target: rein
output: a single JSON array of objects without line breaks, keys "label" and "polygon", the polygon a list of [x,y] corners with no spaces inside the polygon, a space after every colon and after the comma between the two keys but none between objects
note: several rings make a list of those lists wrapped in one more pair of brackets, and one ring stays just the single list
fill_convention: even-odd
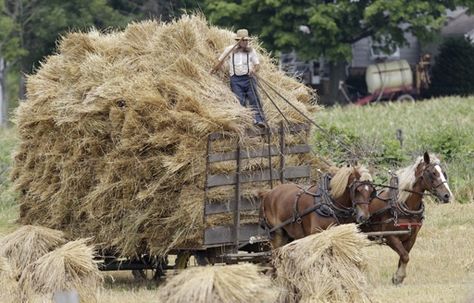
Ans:
[{"label": "rein", "polygon": [[[371,183],[375,186],[376,186],[384,188],[394,189],[398,190],[412,193],[417,194],[422,196],[427,195],[432,195],[431,193],[419,192],[411,190],[405,189],[400,189],[400,188],[396,186],[392,186],[378,183]],[[383,199],[379,198],[382,200],[385,200]]]}]

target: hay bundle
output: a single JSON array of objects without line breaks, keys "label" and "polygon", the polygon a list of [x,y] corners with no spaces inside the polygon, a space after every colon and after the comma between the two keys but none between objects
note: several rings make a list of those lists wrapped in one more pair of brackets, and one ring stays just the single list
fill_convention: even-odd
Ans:
[{"label": "hay bundle", "polygon": [[24,301],[35,302],[53,302],[54,295],[59,292],[75,291],[79,295],[80,301],[85,303],[96,302],[96,294],[102,280],[101,276],[97,267],[93,261],[94,251],[92,247],[86,245],[86,238],[70,242],[43,256],[30,265],[26,267],[19,281]]},{"label": "hay bundle", "polygon": [[15,231],[1,238],[0,239],[0,257],[6,258],[10,264],[14,274],[14,277],[19,278],[25,267],[34,262],[47,253],[64,244],[66,241],[62,232],[60,231],[38,226],[22,226]]},{"label": "hay bundle", "polygon": [[0,302],[5,303],[14,303],[18,302],[19,294],[20,294],[19,290],[18,283],[15,278],[15,273],[8,261],[8,259],[4,257],[0,257]]},{"label": "hay bundle", "polygon": [[238,265],[199,267],[188,269],[173,277],[159,290],[159,297],[162,302],[175,303],[186,303],[190,302],[201,303],[244,303],[251,302],[272,303],[276,300],[278,293],[270,278],[262,274],[260,269],[257,265],[251,264],[240,264]]},{"label": "hay bundle", "polygon": [[[145,253],[164,254],[171,248],[187,247],[200,244],[203,230],[203,206],[206,139],[211,132],[222,132],[232,144],[238,140],[247,148],[262,148],[264,142],[246,137],[245,129],[252,127],[252,112],[240,105],[229,87],[227,76],[223,71],[214,76],[209,73],[218,56],[225,46],[235,43],[232,32],[208,25],[205,19],[199,16],[185,16],[168,24],[151,21],[130,24],[123,32],[100,33],[96,31],[68,34],[59,42],[58,54],[48,57],[35,75],[29,76],[27,84],[27,101],[22,103],[17,112],[17,123],[21,143],[16,154],[12,176],[17,190],[20,191],[20,221],[24,224],[36,224],[63,230],[73,238],[93,237],[102,249],[115,250],[126,256]],[[281,93],[305,113],[314,108],[310,103],[313,98],[312,92],[302,84],[280,72],[256,41],[254,45],[262,55],[260,75],[279,88]],[[262,93],[264,110],[273,127],[284,120]],[[283,101],[279,101],[280,108],[291,122],[306,122],[299,114]]]},{"label": "hay bundle", "polygon": [[281,302],[372,302],[366,275],[366,258],[361,249],[367,246],[369,242],[365,236],[360,233],[354,223],[331,228],[323,232],[297,240],[277,250],[274,257],[274,264],[276,271],[278,284],[285,289],[280,295]]}]

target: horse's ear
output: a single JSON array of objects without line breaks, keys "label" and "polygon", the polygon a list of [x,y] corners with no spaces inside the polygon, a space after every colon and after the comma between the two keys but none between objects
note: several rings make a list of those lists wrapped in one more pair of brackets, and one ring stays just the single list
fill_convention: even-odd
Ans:
[{"label": "horse's ear", "polygon": [[428,152],[425,151],[423,156],[424,160],[425,163],[428,164],[430,163],[430,157],[428,153]]}]

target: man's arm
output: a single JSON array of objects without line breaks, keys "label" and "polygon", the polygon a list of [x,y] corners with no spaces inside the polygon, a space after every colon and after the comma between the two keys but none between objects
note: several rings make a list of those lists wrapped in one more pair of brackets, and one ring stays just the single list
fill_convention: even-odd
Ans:
[{"label": "man's arm", "polygon": [[253,48],[251,52],[251,57],[250,59],[252,63],[252,68],[250,71],[250,75],[254,75],[255,74],[259,71],[260,67],[260,62],[257,54],[255,50]]},{"label": "man's arm", "polygon": [[212,74],[213,74],[219,70],[220,69],[221,69],[224,62],[227,58],[230,53],[236,48],[238,44],[235,45],[226,47],[219,57],[217,62],[210,72]]}]

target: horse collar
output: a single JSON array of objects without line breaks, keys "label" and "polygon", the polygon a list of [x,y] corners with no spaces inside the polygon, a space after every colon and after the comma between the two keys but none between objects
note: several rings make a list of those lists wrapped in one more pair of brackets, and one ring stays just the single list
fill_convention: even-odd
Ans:
[{"label": "horse collar", "polygon": [[[352,217],[353,213],[353,208],[348,208],[336,206],[336,203],[330,195],[330,190],[329,190],[331,178],[330,174],[326,174],[322,176],[322,181],[318,189],[318,192],[322,198],[320,203],[330,209],[334,216],[339,222],[338,218],[344,218],[344,219]],[[315,198],[315,203],[319,203],[318,202]]]},{"label": "horse collar", "polygon": [[399,217],[412,218],[419,219],[423,220],[425,207],[423,202],[421,199],[421,205],[419,210],[413,210],[409,209],[405,202],[398,201],[399,189],[398,177],[395,175],[391,176],[390,185],[391,187],[389,192],[390,196],[389,201],[392,212],[395,219],[395,223],[397,223]]}]

